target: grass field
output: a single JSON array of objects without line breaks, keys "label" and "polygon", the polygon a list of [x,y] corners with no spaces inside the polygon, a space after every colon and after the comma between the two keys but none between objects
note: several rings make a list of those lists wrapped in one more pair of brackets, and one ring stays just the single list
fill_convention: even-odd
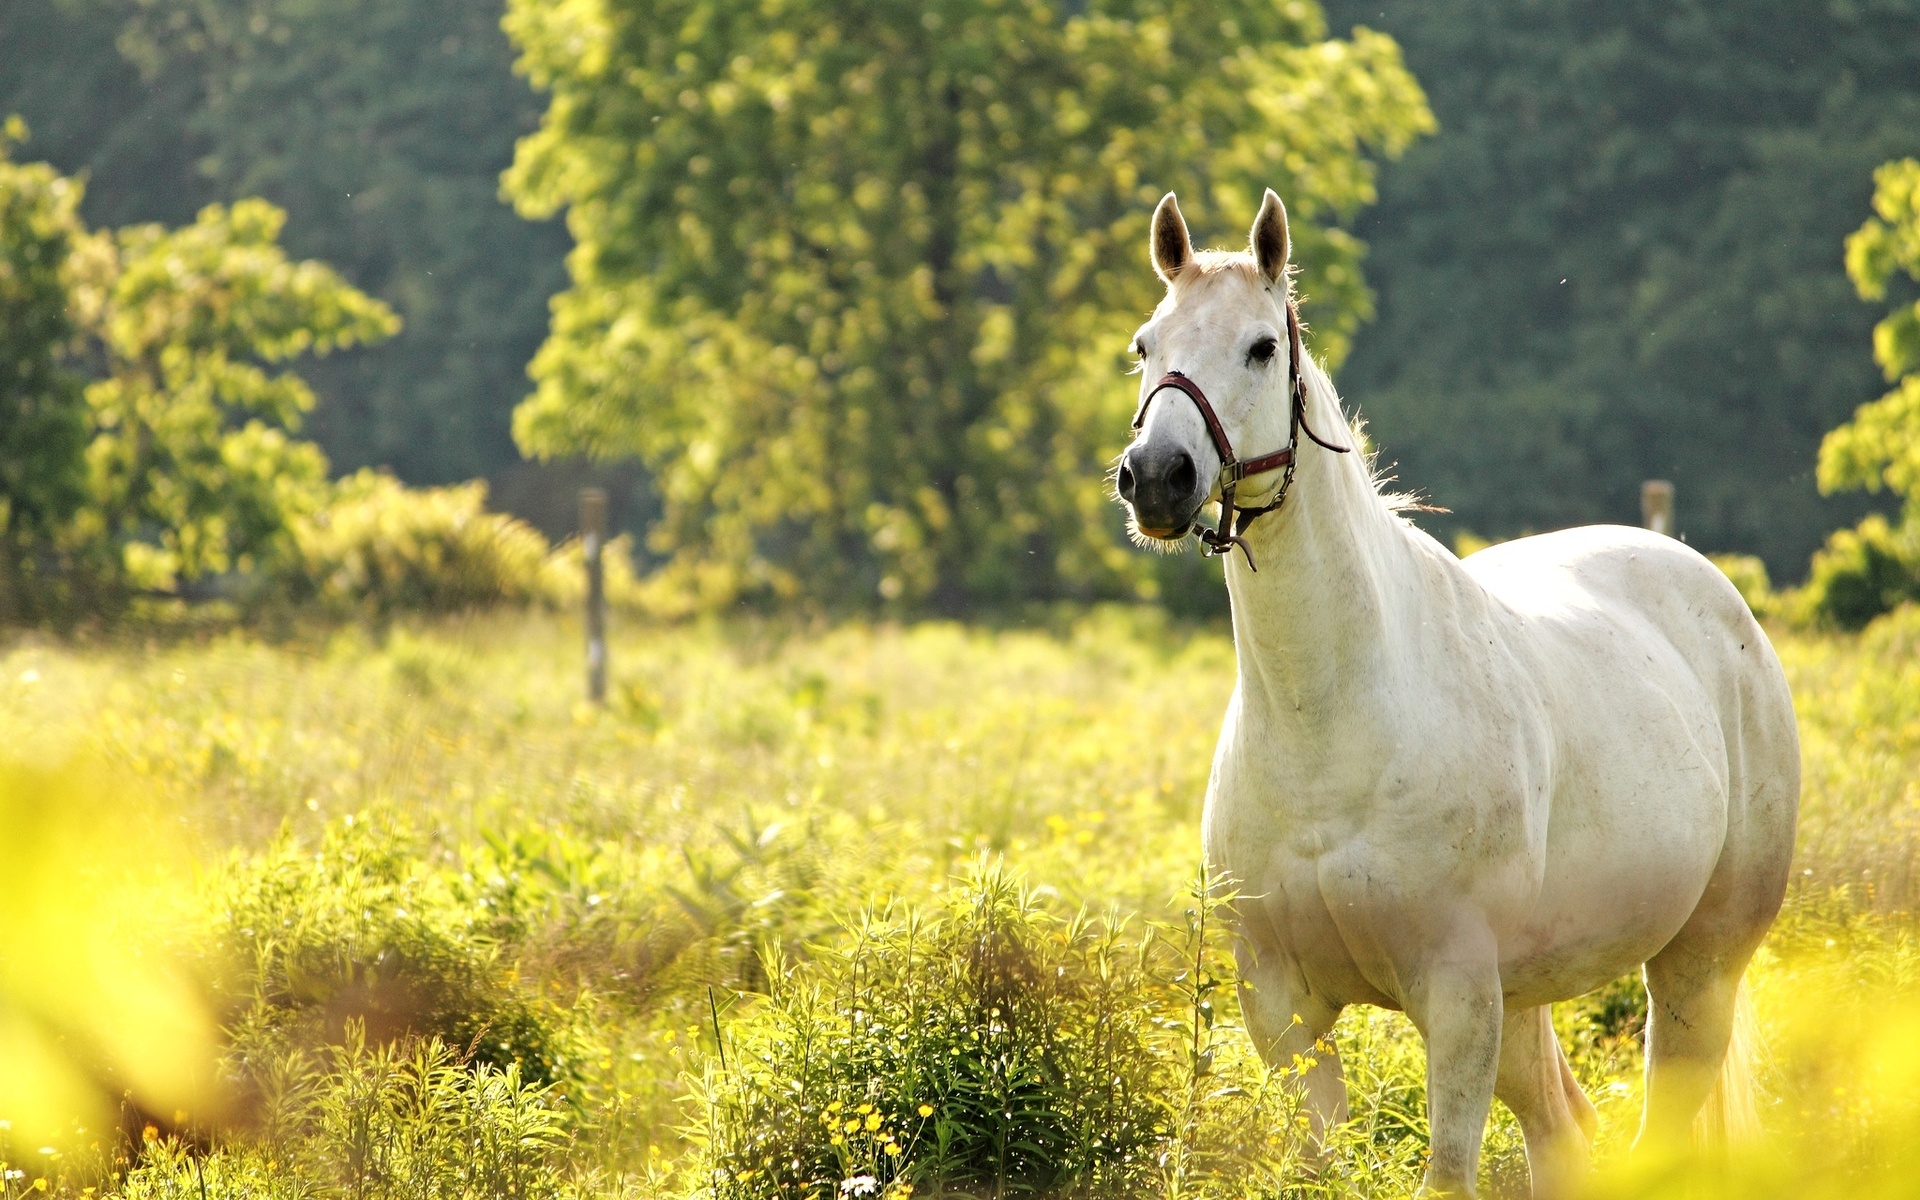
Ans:
[{"label": "grass field", "polygon": [[[579,703],[577,628],[555,617],[505,616],[267,641],[236,632],[89,646],[19,641],[0,660],[0,720],[18,762],[0,809],[0,856],[79,865],[14,876],[21,917],[1,930],[0,998],[67,1009],[52,1058],[92,1037],[117,1088],[140,1055],[201,1019],[220,1028],[221,1076],[181,1112],[123,1111],[130,1151],[88,1117],[85,1131],[0,1126],[0,1200],[39,1190],[94,1196],[662,1196],[1409,1195],[1425,1148],[1420,1044],[1399,1015],[1353,1009],[1338,1031],[1355,1113],[1323,1169],[1307,1169],[1287,1072],[1261,1068],[1239,1032],[1221,911],[1201,884],[1197,819],[1214,738],[1234,672],[1228,640],[1115,609],[1033,631],[732,624],[619,631],[612,702],[602,711]],[[1801,709],[1807,779],[1801,849],[1787,911],[1750,977],[1760,1027],[1763,1145],[1736,1148],[1728,1163],[1624,1164],[1638,1112],[1640,993],[1629,979],[1559,1009],[1560,1032],[1602,1114],[1600,1194],[1920,1196],[1920,612],[1905,611],[1852,638],[1777,634]],[[1524,1167],[1513,1122],[1498,1107],[1482,1169],[1493,1194],[1522,1194]],[[113,906],[114,958],[85,952],[100,886],[150,882],[167,890]],[[114,982],[102,961],[140,970],[185,960],[205,1019],[164,983]],[[72,789],[79,835],[22,817],[52,786]]]}]

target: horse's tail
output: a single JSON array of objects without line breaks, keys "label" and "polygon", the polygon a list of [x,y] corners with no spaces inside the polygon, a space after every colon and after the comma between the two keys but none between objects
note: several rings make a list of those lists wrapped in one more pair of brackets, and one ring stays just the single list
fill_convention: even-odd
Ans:
[{"label": "horse's tail", "polygon": [[1754,1089],[1754,1064],[1758,1049],[1758,1032],[1748,989],[1744,980],[1738,986],[1730,1040],[1720,1072],[1695,1123],[1695,1138],[1707,1145],[1736,1146],[1758,1141],[1762,1132]]}]

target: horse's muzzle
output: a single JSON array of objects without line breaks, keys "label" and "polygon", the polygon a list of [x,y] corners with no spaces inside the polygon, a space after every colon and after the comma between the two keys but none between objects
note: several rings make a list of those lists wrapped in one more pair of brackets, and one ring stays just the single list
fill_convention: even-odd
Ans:
[{"label": "horse's muzzle", "polygon": [[1185,536],[1206,498],[1199,482],[1198,468],[1189,452],[1179,447],[1156,447],[1149,443],[1136,443],[1123,455],[1116,477],[1116,489],[1122,501],[1132,509],[1135,526],[1146,536],[1169,540]]}]

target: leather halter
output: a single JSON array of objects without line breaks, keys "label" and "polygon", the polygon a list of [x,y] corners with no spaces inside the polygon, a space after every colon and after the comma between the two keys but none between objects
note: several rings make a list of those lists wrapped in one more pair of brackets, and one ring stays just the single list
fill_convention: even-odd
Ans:
[{"label": "leather halter", "polygon": [[[1152,400],[1163,390],[1177,390],[1192,400],[1202,417],[1221,462],[1218,480],[1221,491],[1221,514],[1216,529],[1200,528],[1197,533],[1206,557],[1224,554],[1236,546],[1244,553],[1250,569],[1258,573],[1253,553],[1242,535],[1255,519],[1282,506],[1293,482],[1299,434],[1303,431],[1313,442],[1334,453],[1348,453],[1351,448],[1333,445],[1313,432],[1306,420],[1302,341],[1297,311],[1291,298],[1286,303],[1289,344],[1289,368],[1292,382],[1289,442],[1283,449],[1249,460],[1238,460],[1221,422],[1199,385],[1181,372],[1171,371],[1159,379],[1142,400],[1131,425],[1134,430],[1140,429]],[[1283,467],[1286,472],[1273,499],[1263,506],[1242,506],[1235,504],[1236,485],[1247,477]]]}]

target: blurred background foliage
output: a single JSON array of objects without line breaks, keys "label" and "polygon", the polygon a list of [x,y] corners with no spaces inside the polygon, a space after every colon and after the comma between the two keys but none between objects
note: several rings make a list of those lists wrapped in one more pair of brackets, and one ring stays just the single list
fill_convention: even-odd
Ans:
[{"label": "blurred background foliage", "polygon": [[1503,537],[1602,519],[1637,523],[1637,486],[1648,477],[1676,482],[1678,530],[1701,549],[1759,554],[1776,577],[1796,582],[1827,530],[1862,516],[1861,498],[1820,499],[1813,468],[1821,436],[1879,390],[1865,350],[1876,313],[1852,296],[1840,248],[1867,208],[1875,166],[1920,147],[1920,5],[1906,0],[1741,0],[1573,0],[1328,0],[1333,28],[1364,22],[1394,35],[1431,100],[1441,131],[1381,172],[1381,202],[1355,219],[1379,307],[1337,380],[1408,483],[1454,511],[1429,527]]},{"label": "blurred background foliage", "polygon": [[22,114],[34,130],[33,152],[69,174],[86,172],[85,215],[92,225],[185,224],[206,204],[260,195],[288,212],[288,252],[325,261],[402,315],[406,332],[380,347],[320,364],[310,374],[320,397],[312,432],[338,470],[383,464],[417,485],[497,475],[516,459],[508,428],[511,409],[526,391],[524,367],[545,334],[547,298],[561,285],[566,238],[558,224],[523,221],[498,200],[498,175],[510,162],[515,138],[533,129],[541,105],[513,73],[498,0],[403,0],[397,3],[227,0],[9,0],[0,12],[0,114]]},{"label": "blurred background foliage", "polygon": [[1159,592],[1152,560],[1127,548],[1103,473],[1126,439],[1125,345],[1160,286],[1141,263],[1150,206],[1170,188],[1184,191],[1215,242],[1242,245],[1263,184],[1286,195],[1320,349],[1337,357],[1368,308],[1356,243],[1338,225],[1372,197],[1372,154],[1397,155],[1431,120],[1391,41],[1371,34],[1330,42],[1312,4],[1200,0],[1168,6],[1102,2],[1067,12],[1026,0],[947,0],[932,4],[735,4],[698,0],[586,5],[512,2],[506,21],[529,79],[551,99],[539,132],[523,141],[505,187],[528,217],[568,213],[571,287],[556,300],[553,334],[532,364],[537,389],[515,418],[520,445],[532,454],[639,455],[652,471],[664,511],[648,542],[696,604],[722,606],[744,596],[957,612],[1011,602]]},{"label": "blurred background foliage", "polygon": [[[571,527],[574,486],[611,481],[646,568],[673,563],[656,597],[684,611],[740,596],[955,610],[1027,598],[1154,594],[1183,612],[1218,612],[1218,581],[1191,560],[1127,560],[1096,482],[1124,404],[1110,335],[1153,300],[1134,236],[1151,190],[1180,187],[1210,239],[1233,243],[1259,184],[1280,186],[1297,213],[1315,341],[1405,483],[1453,512],[1422,517],[1437,534],[1501,538],[1586,520],[1633,520],[1637,482],[1662,475],[1680,484],[1679,529],[1702,549],[1758,555],[1774,579],[1797,582],[1826,533],[1885,503],[1856,492],[1822,498],[1813,467],[1820,438],[1878,390],[1864,351],[1876,313],[1853,296],[1837,247],[1865,209],[1873,167],[1916,150],[1918,1],[1541,5],[1535,0],[1191,5],[1169,13],[966,4],[902,12],[703,4],[519,4],[484,2],[318,5],[300,0],[13,0],[1,7],[0,110],[29,118],[33,155],[87,184],[78,214],[91,225],[188,224],[204,204],[260,195],[285,210],[288,253],[323,260],[404,320],[397,337],[304,368],[318,400],[307,429],[338,472],[378,464],[412,485],[488,477],[496,501],[555,536]],[[620,467],[520,463],[509,415],[531,390],[519,421],[526,450],[614,455]],[[53,470],[21,519],[75,502]],[[1858,565],[1886,548],[1865,525],[1842,557]],[[1397,68],[1402,53],[1439,123],[1425,139],[1420,96]]]}]

